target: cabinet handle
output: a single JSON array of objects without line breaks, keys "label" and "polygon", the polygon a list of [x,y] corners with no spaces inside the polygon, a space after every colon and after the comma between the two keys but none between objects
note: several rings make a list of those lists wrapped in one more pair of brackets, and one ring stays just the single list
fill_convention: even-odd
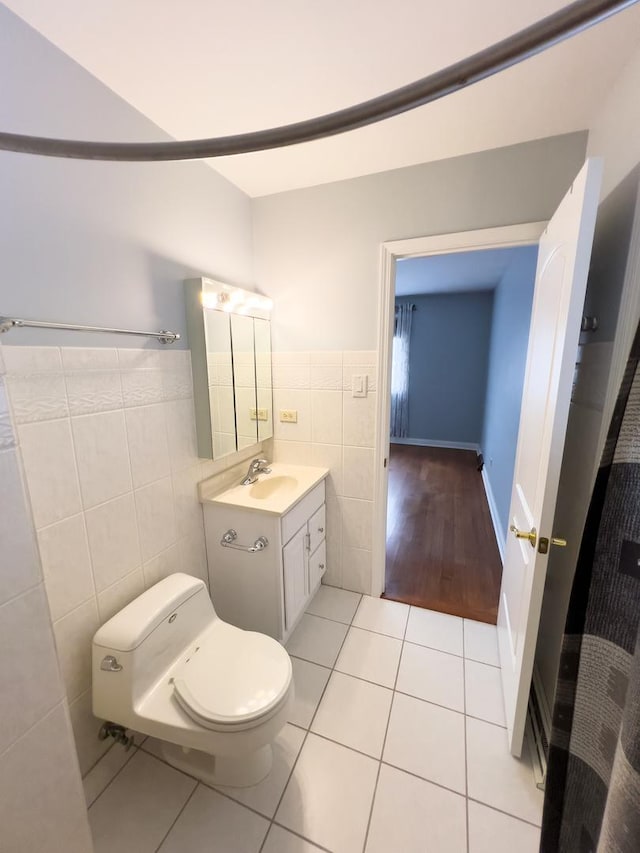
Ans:
[{"label": "cabinet handle", "polygon": [[324,532],[324,528],[323,527],[319,527],[318,530],[319,533],[323,533]]},{"label": "cabinet handle", "polygon": [[319,563],[319,568],[320,570],[324,570],[325,568],[325,564],[321,563],[320,565]]}]

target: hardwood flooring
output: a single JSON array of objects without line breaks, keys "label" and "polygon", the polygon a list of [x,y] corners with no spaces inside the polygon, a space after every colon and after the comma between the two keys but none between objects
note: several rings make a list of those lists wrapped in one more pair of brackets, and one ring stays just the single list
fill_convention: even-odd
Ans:
[{"label": "hardwood flooring", "polygon": [[481,475],[477,470],[477,458],[474,451],[400,445],[390,445],[386,563],[386,589],[383,597],[492,624],[496,624],[502,567]]}]

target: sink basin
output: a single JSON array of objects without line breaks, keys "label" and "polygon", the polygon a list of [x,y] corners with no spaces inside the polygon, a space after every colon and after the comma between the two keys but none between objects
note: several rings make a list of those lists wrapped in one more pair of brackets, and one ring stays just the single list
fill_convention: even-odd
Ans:
[{"label": "sink basin", "polygon": [[259,478],[254,484],[247,486],[238,484],[221,492],[216,491],[212,494],[207,494],[206,484],[200,485],[200,498],[203,504],[211,503],[222,504],[240,509],[258,511],[264,513],[281,516],[299,501],[329,474],[329,470],[325,468],[275,462],[270,464],[271,474],[259,474]]},{"label": "sink basin", "polygon": [[295,477],[284,475],[271,477],[257,482],[250,487],[249,492],[251,498],[259,500],[263,500],[271,498],[279,494],[285,494],[294,490],[298,485],[298,481]]}]

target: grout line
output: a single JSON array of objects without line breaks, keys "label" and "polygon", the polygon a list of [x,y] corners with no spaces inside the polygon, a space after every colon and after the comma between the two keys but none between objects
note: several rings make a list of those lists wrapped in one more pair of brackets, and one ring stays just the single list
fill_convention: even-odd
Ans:
[{"label": "grout line", "polygon": [[[139,745],[134,742],[129,751],[129,755],[124,763],[116,772],[112,778],[108,780],[98,794],[92,799],[91,803],[87,803],[87,810],[91,807],[102,794],[113,780],[124,768],[138,751],[146,738],[144,738]],[[83,786],[84,788],[84,781],[88,776],[106,757],[109,752],[118,744],[114,741],[108,748],[87,771],[82,777]]]},{"label": "grout line", "polygon": [[375,783],[363,845],[363,853],[366,849],[368,841],[378,788],[380,776],[382,768],[384,754],[395,696],[406,635],[409,620],[410,610],[408,610],[401,645],[392,692],[392,697],[386,724]]},{"label": "grout line", "polygon": [[338,624],[346,625],[351,627],[351,622],[347,622],[343,620],[332,619],[331,617],[326,616],[319,614],[306,610],[303,615],[311,616]]},{"label": "grout line", "polygon": [[[369,628],[364,628],[356,624],[350,623],[313,613],[307,610],[305,614],[329,621],[344,625],[348,624],[349,626],[362,631],[367,631],[374,634],[402,642],[406,642],[410,645],[416,646],[420,648],[425,648],[460,659],[467,660],[496,669],[500,669],[499,665],[489,663],[485,661],[481,661],[471,657],[465,656],[464,652],[460,655],[437,647],[426,644],[413,641],[405,640],[396,636]],[[388,599],[382,599],[385,601]]]},{"label": "grout line", "polygon": [[433,786],[453,794],[466,800],[465,794],[461,791],[448,786],[429,778],[422,776],[415,772],[394,764],[391,762],[386,760],[382,760],[382,764],[393,769]]},{"label": "grout line", "polygon": [[179,810],[174,820],[161,840],[160,844],[155,849],[155,853],[158,853],[162,846],[191,800],[200,785],[196,783],[186,800],[183,806]]},{"label": "grout line", "polygon": [[[362,600],[362,594],[356,607],[350,623],[349,623],[329,675],[310,721],[309,726],[293,763],[279,799],[274,810],[273,816],[271,819],[269,829],[259,849],[258,853],[262,853],[265,843],[283,799],[307,740],[311,732],[311,728],[323,699],[334,671],[335,663],[339,656],[351,626],[359,605]],[[346,623],[336,623],[344,625]]]},{"label": "grout line", "polygon": [[[86,772],[81,777],[83,781],[97,766],[116,745],[115,739],[108,747],[96,760]],[[137,748],[134,742],[133,746],[135,750]]]},{"label": "grout line", "polygon": [[[466,716],[499,728],[506,729],[506,726],[471,714],[467,714],[463,711],[424,698],[393,687],[373,681],[343,670],[334,667],[330,669],[327,666],[297,655],[290,655],[291,657],[333,672],[350,677],[381,688],[387,690],[391,690],[395,693],[412,698],[424,703],[435,706],[462,716]],[[297,724],[293,724],[304,730],[304,726]]]},{"label": "grout line", "polygon": [[325,853],[333,853],[335,852],[312,840],[298,832],[274,820],[270,824],[267,834],[267,838],[273,824],[274,825],[310,844],[315,848],[322,851]]},{"label": "grout line", "polygon": [[[137,747],[132,750],[132,753],[124,764],[117,771],[111,779],[107,783],[102,790],[87,807],[87,811],[97,803],[100,798],[114,782],[131,760],[139,751],[141,747]],[[106,753],[101,757],[103,758],[108,753]]]},{"label": "grout line", "polygon": [[513,813],[508,812],[503,809],[480,800],[474,797],[467,797],[468,801],[483,806],[513,819],[519,821],[537,829],[541,829],[541,823],[537,823],[513,814]]}]

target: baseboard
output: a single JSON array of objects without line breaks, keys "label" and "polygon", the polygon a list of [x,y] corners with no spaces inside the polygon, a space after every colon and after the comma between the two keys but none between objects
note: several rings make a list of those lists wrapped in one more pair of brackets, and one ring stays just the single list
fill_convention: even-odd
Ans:
[{"label": "baseboard", "polygon": [[505,542],[506,536],[501,524],[495,500],[489,479],[486,467],[482,468],[482,478],[490,512],[501,560],[504,566],[505,552]]},{"label": "baseboard", "polygon": [[477,443],[459,442],[450,442],[424,439],[404,438],[390,437],[390,443],[395,444],[421,446],[441,448],[469,450],[479,452],[481,446]]}]

